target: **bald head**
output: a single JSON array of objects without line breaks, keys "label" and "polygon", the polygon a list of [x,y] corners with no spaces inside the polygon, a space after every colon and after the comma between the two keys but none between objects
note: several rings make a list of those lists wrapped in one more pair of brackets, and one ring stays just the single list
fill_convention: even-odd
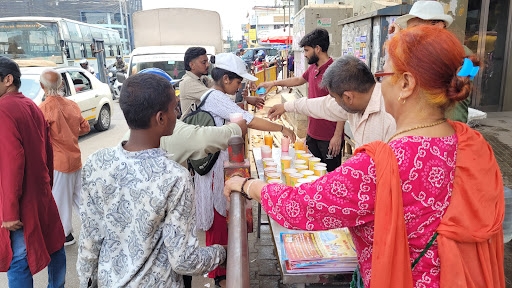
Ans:
[{"label": "bald head", "polygon": [[60,92],[60,88],[62,84],[62,76],[58,72],[53,69],[45,69],[42,73],[40,77],[40,84],[46,95],[60,95],[62,96]]}]

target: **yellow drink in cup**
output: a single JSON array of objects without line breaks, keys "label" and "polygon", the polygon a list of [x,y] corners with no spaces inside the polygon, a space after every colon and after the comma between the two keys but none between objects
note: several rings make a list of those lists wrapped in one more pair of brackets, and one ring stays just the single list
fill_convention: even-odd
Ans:
[{"label": "yellow drink in cup", "polygon": [[274,167],[268,167],[264,169],[264,175],[266,176],[271,173],[276,173],[278,172],[276,168]]},{"label": "yellow drink in cup", "polygon": [[295,166],[302,165],[307,165],[305,160],[300,159],[296,159],[298,160],[294,160],[296,161],[294,162]]},{"label": "yellow drink in cup", "polygon": [[304,140],[299,139],[298,138],[294,144],[294,149],[297,150],[303,150],[304,152],[305,148],[305,144]]},{"label": "yellow drink in cup", "polygon": [[306,165],[296,165],[295,168],[296,170],[297,168],[298,172],[305,170],[308,170],[308,166]]},{"label": "yellow drink in cup", "polygon": [[267,176],[267,184],[268,182],[268,181],[274,179],[281,180],[281,175],[278,173],[269,173]]},{"label": "yellow drink in cup", "polygon": [[322,162],[315,164],[314,167],[318,166],[327,167],[327,164]]},{"label": "yellow drink in cup", "polygon": [[313,175],[315,176],[308,176],[307,179],[311,181],[312,182],[313,182],[319,179],[321,177],[319,176]]},{"label": "yellow drink in cup", "polygon": [[294,173],[290,175],[290,186],[295,187],[295,184],[296,186],[298,180],[303,178],[303,175],[299,173]]},{"label": "yellow drink in cup", "polygon": [[266,167],[267,168],[275,168],[277,171],[278,167],[278,164],[274,162],[267,162]]},{"label": "yellow drink in cup", "polygon": [[295,150],[295,159],[301,159],[301,155],[305,153],[307,153],[303,150]]},{"label": "yellow drink in cup", "polygon": [[304,153],[306,154],[302,154],[302,159],[306,161],[306,164],[304,164],[309,166],[309,159],[313,157],[313,155],[309,153]]},{"label": "yellow drink in cup", "polygon": [[302,173],[304,178],[308,178],[310,176],[314,176],[314,171],[308,170],[302,170],[304,171],[300,171],[301,175]]},{"label": "yellow drink in cup", "polygon": [[305,183],[309,183],[308,179],[302,178],[300,179],[298,179],[295,187],[297,187],[297,185],[299,186]]},{"label": "yellow drink in cup", "polygon": [[265,134],[264,137],[264,144],[269,147],[272,148],[273,146],[273,136],[269,133],[270,134]]},{"label": "yellow drink in cup", "polygon": [[315,175],[318,176],[322,176],[326,174],[327,172],[327,168],[322,166],[317,166],[319,165],[315,166],[314,171]]},{"label": "yellow drink in cup", "polygon": [[289,168],[284,170],[286,185],[291,186],[291,179],[290,175],[298,172],[297,171],[297,170],[293,168]]},{"label": "yellow drink in cup", "polygon": [[292,157],[290,156],[285,156],[281,157],[281,168],[283,172],[286,169],[290,168],[291,166]]},{"label": "yellow drink in cup", "polygon": [[311,157],[309,160],[309,170],[315,171],[314,170],[314,166],[319,163],[320,163],[321,159],[317,157]]}]

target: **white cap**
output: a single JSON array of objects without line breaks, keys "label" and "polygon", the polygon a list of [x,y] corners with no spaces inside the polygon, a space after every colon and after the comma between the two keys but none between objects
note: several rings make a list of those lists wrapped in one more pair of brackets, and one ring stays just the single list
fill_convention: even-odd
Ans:
[{"label": "white cap", "polygon": [[454,19],[449,15],[445,15],[443,5],[436,1],[416,1],[413,5],[408,14],[398,17],[395,22],[403,29],[407,28],[407,22],[411,19],[415,18],[419,18],[425,20],[441,20],[445,22],[446,27],[450,26]]},{"label": "white cap", "polygon": [[232,53],[220,53],[215,56],[215,67],[223,69],[234,73],[248,80],[253,81],[259,80],[256,77],[248,73],[246,69],[246,65],[244,61],[239,57]]}]

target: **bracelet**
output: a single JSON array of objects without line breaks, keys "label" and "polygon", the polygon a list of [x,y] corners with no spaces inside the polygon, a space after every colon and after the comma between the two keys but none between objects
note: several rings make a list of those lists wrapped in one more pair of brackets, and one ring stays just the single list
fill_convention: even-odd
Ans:
[{"label": "bracelet", "polygon": [[284,125],[281,125],[281,129],[280,132],[283,132],[284,128]]},{"label": "bracelet", "polygon": [[248,194],[245,192],[243,188],[245,184],[246,184],[248,180],[252,180],[255,178],[250,177],[248,178],[246,178],[242,184],[240,194],[241,192],[241,195],[245,198],[249,200],[252,200],[252,198],[250,198]]},{"label": "bracelet", "polygon": [[252,199],[250,196],[250,188],[255,181],[251,181],[248,185],[247,190],[247,197],[248,195],[247,199],[249,200],[253,200]]}]

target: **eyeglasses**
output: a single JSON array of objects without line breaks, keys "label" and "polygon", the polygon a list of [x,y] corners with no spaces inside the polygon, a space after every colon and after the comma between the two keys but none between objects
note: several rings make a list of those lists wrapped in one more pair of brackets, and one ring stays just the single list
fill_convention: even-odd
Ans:
[{"label": "eyeglasses", "polygon": [[377,71],[379,72],[375,72],[374,75],[375,79],[378,83],[382,83],[383,79],[384,76],[388,76],[396,74],[394,73],[396,72],[391,72]]}]

